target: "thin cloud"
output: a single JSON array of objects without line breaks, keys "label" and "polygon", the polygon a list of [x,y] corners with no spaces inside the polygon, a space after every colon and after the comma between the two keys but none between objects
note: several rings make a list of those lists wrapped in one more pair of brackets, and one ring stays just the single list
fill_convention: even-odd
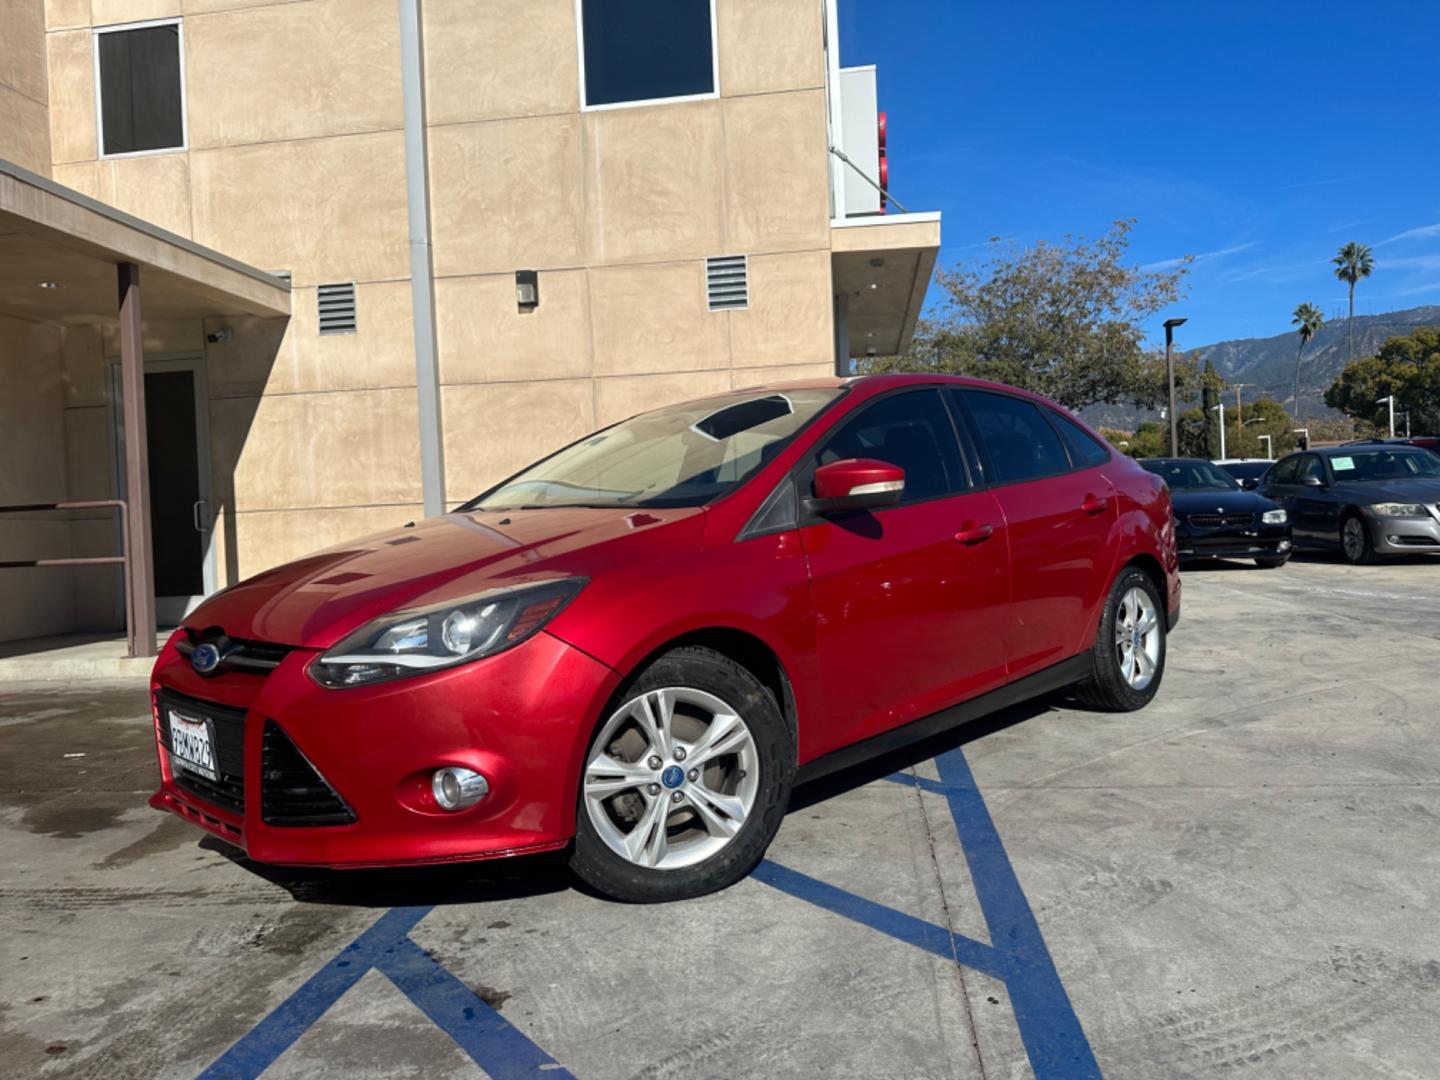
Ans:
[{"label": "thin cloud", "polygon": [[1440,224],[1431,224],[1405,230],[1377,243],[1374,247],[1379,247],[1402,241],[1440,236]]},{"label": "thin cloud", "polygon": [[1174,269],[1189,260],[1192,264],[1196,265],[1222,258],[1245,251],[1258,246],[1259,241],[1251,241],[1225,248],[1199,254],[1192,257],[1180,257],[1163,260],[1143,265],[1140,269],[1147,272]]},{"label": "thin cloud", "polygon": [[1402,296],[1407,296],[1429,292],[1440,291],[1440,280],[1431,282],[1399,290],[1393,295]]},{"label": "thin cloud", "polygon": [[1327,178],[1300,182],[1279,186],[1274,189],[1278,191],[1293,190],[1313,187],[1334,185],[1349,182],[1359,178],[1350,175],[1345,177]]}]

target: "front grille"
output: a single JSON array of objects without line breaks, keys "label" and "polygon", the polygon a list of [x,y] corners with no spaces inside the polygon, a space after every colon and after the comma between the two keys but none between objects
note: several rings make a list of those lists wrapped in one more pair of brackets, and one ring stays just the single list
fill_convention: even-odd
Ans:
[{"label": "front grille", "polygon": [[230,670],[266,674],[275,669],[292,650],[291,646],[228,637],[216,629],[201,631],[186,628],[184,637],[176,642],[176,651],[183,656],[190,656],[198,645],[208,642],[220,648],[223,661],[208,675]]},{"label": "front grille", "polygon": [[285,732],[272,720],[267,720],[263,733],[261,755],[261,817],[266,825],[280,826],[346,825],[357,820],[354,812],[307,759]]},{"label": "front grille", "polygon": [[1193,526],[1205,528],[1250,526],[1254,521],[1255,515],[1251,513],[1232,513],[1228,514],[1216,513],[1189,514],[1187,521]]},{"label": "front grille", "polygon": [[207,802],[238,815],[244,813],[244,757],[245,711],[198,700],[169,691],[158,691],[155,696],[161,741],[168,753],[171,748],[167,709],[172,706],[184,714],[204,717],[210,720],[213,733],[217,780],[211,780],[179,767],[172,770],[176,785]]}]

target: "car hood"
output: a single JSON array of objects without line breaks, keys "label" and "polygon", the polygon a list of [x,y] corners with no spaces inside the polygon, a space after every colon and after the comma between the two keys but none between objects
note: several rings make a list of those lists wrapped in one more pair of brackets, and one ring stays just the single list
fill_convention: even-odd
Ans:
[{"label": "car hood", "polygon": [[1348,499],[1360,505],[1366,505],[1385,502],[1440,503],[1440,480],[1428,479],[1404,479],[1385,482],[1378,481],[1360,482],[1339,482],[1333,486],[1332,490],[1343,495]]},{"label": "car hood", "polygon": [[1208,513],[1260,513],[1277,507],[1273,501],[1252,491],[1236,490],[1231,491],[1209,490],[1172,490],[1171,495],[1172,506],[1177,514]]},{"label": "car hood", "polygon": [[619,560],[649,561],[685,547],[698,547],[703,531],[704,509],[556,508],[503,512],[452,513],[340,545],[264,572],[215,594],[184,619],[186,628],[202,632],[216,628],[236,638],[323,649],[375,618],[399,608],[441,603],[496,588],[562,577],[591,575]]}]

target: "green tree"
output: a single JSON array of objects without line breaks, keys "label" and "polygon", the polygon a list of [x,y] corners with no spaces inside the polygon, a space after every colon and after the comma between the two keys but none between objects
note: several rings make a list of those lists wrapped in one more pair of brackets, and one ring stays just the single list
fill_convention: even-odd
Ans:
[{"label": "green tree", "polygon": [[1298,442],[1293,430],[1297,425],[1282,403],[1270,398],[1261,398],[1245,403],[1243,423],[1238,433],[1231,433],[1227,451],[1231,457],[1265,457],[1267,448],[1261,436],[1269,436],[1269,455],[1277,457],[1293,448]]},{"label": "green tree", "polygon": [[1299,304],[1293,313],[1292,324],[1298,327],[1299,343],[1297,355],[1293,408],[1297,421],[1302,417],[1300,393],[1301,363],[1304,347],[1324,323],[1323,313],[1310,302]]},{"label": "green tree", "polygon": [[1351,241],[1342,246],[1332,261],[1336,268],[1334,272],[1336,277],[1348,285],[1349,301],[1347,362],[1354,362],[1353,339],[1354,297],[1355,287],[1359,280],[1369,277],[1373,271],[1374,263],[1370,247],[1362,243]]},{"label": "green tree", "polygon": [[960,373],[993,379],[1037,391],[1075,410],[1101,402],[1153,406],[1157,396],[1156,357],[1144,351],[1142,323],[1177,300],[1189,259],[1166,271],[1147,271],[1124,264],[1133,222],[1120,220],[1099,240],[1070,237],[1059,243],[1041,241],[1027,248],[993,242],[988,259],[976,266],[959,266],[936,275],[945,297],[939,316],[922,322],[908,355],[861,361],[861,371],[914,371]]},{"label": "green tree", "polygon": [[1203,446],[1203,455],[1211,460],[1220,456],[1220,442],[1219,431],[1220,419],[1218,407],[1221,391],[1224,385],[1223,380],[1211,361],[1207,359],[1203,373],[1200,378],[1201,390],[1201,415],[1204,423],[1205,435]]},{"label": "green tree", "polygon": [[1397,413],[1408,411],[1413,431],[1440,431],[1440,327],[1421,326],[1407,335],[1391,337],[1385,341],[1376,355],[1349,363],[1324,395],[1326,404],[1354,418],[1388,431],[1388,407],[1380,401],[1394,393]]}]

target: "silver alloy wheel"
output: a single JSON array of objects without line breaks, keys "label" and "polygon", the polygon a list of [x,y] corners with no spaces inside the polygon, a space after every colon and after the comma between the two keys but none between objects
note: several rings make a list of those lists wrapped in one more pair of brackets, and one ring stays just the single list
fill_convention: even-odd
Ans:
[{"label": "silver alloy wheel", "polygon": [[612,851],[636,866],[669,870],[695,865],[719,852],[740,831],[753,807],[760,781],[760,761],[752,734],[740,714],[716,696],[690,687],[668,687],[644,692],[621,705],[607,721],[593,745],[583,778],[583,799],[591,825]]},{"label": "silver alloy wheel", "polygon": [[1131,588],[1121,597],[1115,621],[1115,646],[1121,675],[1131,688],[1138,691],[1144,690],[1154,678],[1159,664],[1162,633],[1157,609],[1150,595],[1142,588],[1136,586]]},{"label": "silver alloy wheel", "polygon": [[1365,555],[1366,540],[1364,532],[1365,526],[1361,519],[1353,516],[1346,519],[1343,529],[1342,541],[1345,555],[1352,562],[1359,562]]}]

